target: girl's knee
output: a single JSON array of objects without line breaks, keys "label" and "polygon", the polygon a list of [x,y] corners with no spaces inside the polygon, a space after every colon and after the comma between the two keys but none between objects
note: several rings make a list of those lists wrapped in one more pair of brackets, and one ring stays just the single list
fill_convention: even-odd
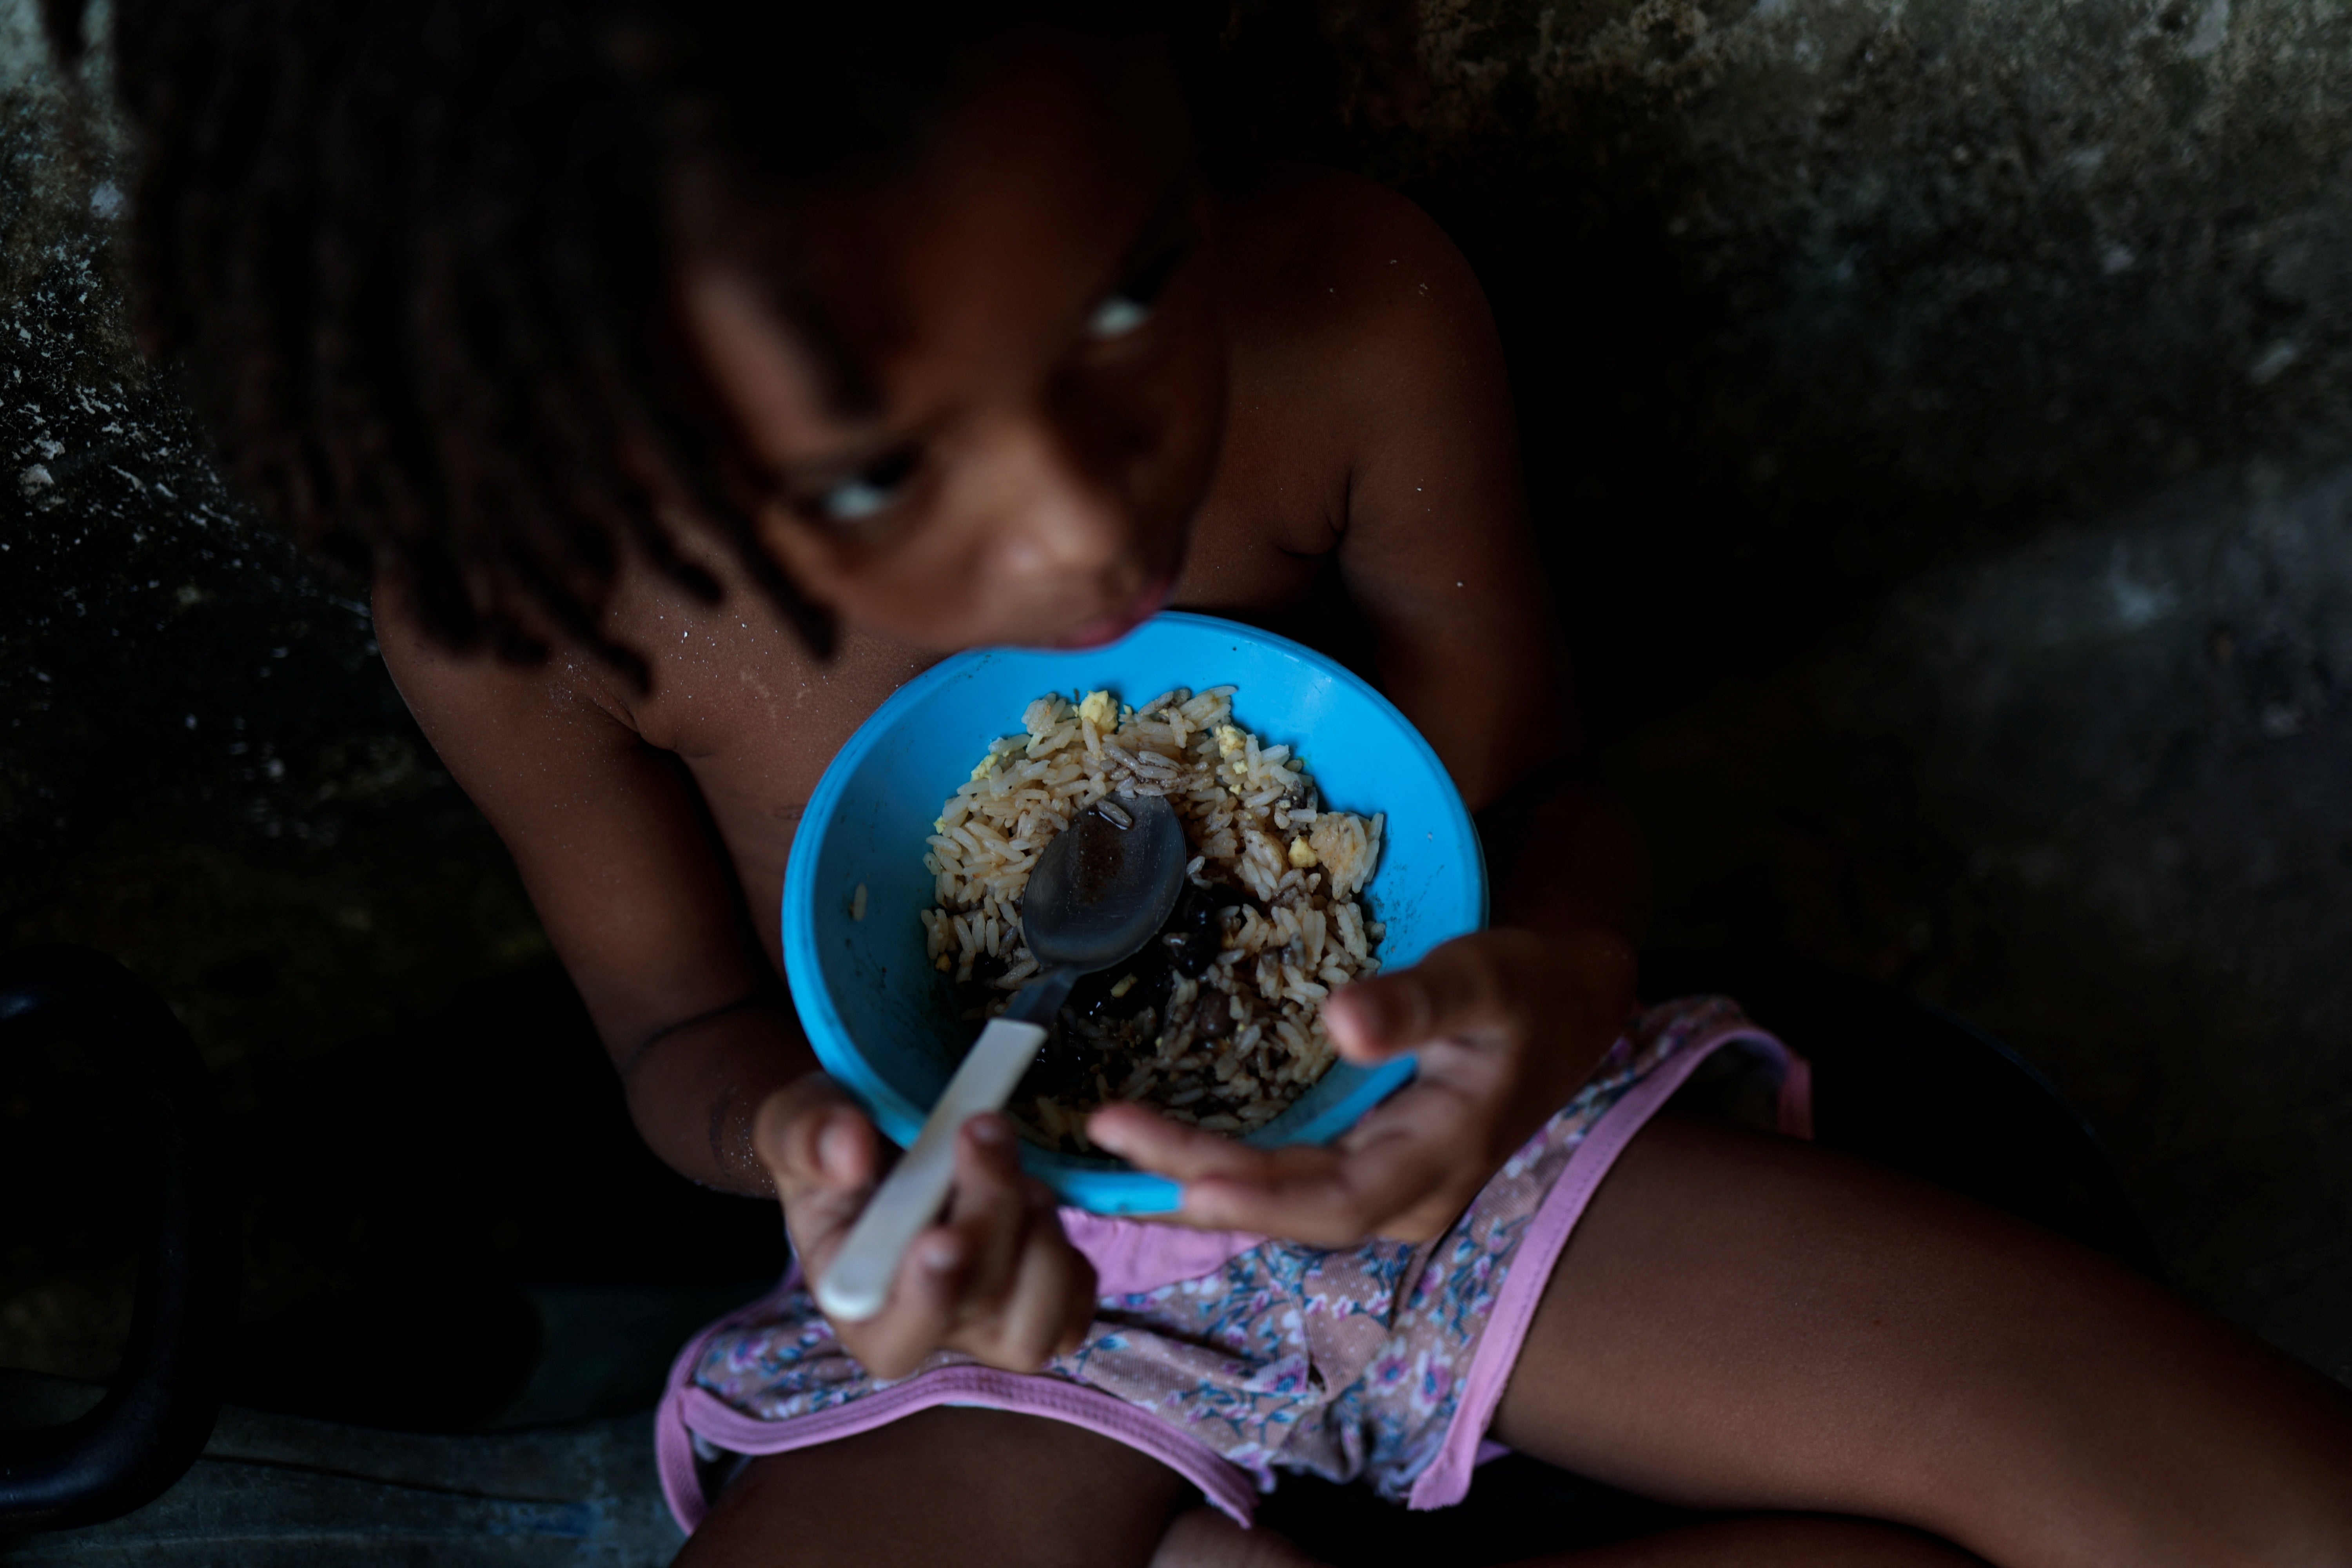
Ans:
[{"label": "girl's knee", "polygon": [[1308,1555],[1286,1538],[1265,1529],[1245,1529],[1212,1507],[1201,1505],[1179,1513],[1171,1522],[1150,1563],[1150,1568],[1319,1568],[1320,1560]]},{"label": "girl's knee", "polygon": [[915,1413],[871,1431],[755,1460],[713,1500],[710,1512],[677,1560],[678,1568],[798,1568],[950,1563],[970,1568],[1146,1568],[1191,1489],[1181,1478],[1151,1458],[1104,1436],[1047,1418],[985,1409],[941,1407]]}]

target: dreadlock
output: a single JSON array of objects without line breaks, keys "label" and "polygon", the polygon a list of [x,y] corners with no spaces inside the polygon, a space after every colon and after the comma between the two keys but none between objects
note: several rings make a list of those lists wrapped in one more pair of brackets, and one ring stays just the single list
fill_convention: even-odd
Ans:
[{"label": "dreadlock", "polygon": [[[642,687],[644,660],[604,637],[601,614],[628,552],[706,602],[719,597],[719,582],[676,546],[681,521],[709,531],[820,655],[831,648],[831,619],[779,571],[752,528],[768,477],[701,371],[673,307],[666,185],[682,162],[700,160],[745,194],[789,193],[795,182],[880,166],[912,144],[975,46],[1018,6],[842,6],[822,1],[747,8],[604,0],[116,0],[110,37],[115,86],[141,153],[128,255],[136,324],[146,351],[184,362],[194,399],[232,476],[316,555],[355,574],[385,574],[404,587],[426,632],[447,646],[535,662],[558,637],[593,650]],[[72,75],[85,50],[82,0],[43,0],[54,52]]]},{"label": "dreadlock", "polygon": [[[1239,25],[1297,0],[781,0],[753,7],[677,0],[114,0],[110,37],[113,79],[140,156],[128,254],[135,323],[146,352],[184,363],[194,401],[231,476],[316,555],[356,575],[381,574],[404,587],[426,633],[450,647],[536,662],[557,638],[593,650],[642,689],[645,661],[603,636],[603,610],[629,553],[706,602],[721,588],[677,546],[681,526],[713,535],[820,657],[833,646],[832,618],[781,573],[753,529],[773,481],[693,353],[671,289],[683,226],[752,238],[754,269],[822,363],[841,360],[818,304],[795,284],[792,198],[814,183],[886,177],[946,112],[982,47],[1024,22],[1167,26],[1194,81]],[[78,92],[87,0],[41,0],[53,50]],[[672,195],[688,172],[731,209],[682,226]],[[1328,16],[1412,0],[1320,0]]]}]

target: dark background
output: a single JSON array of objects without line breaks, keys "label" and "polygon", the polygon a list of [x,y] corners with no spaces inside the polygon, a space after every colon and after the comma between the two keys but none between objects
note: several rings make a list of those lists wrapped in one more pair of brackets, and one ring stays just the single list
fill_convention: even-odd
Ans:
[{"label": "dark background", "polygon": [[[1303,148],[1402,185],[1446,224],[1486,279],[1511,356],[1539,523],[1614,777],[1644,819],[1660,868],[1661,940],[1798,953],[1938,1000],[2010,1039],[2092,1117],[2185,1289],[2340,1378],[2352,1377],[2352,13],[2274,0],[2079,0],[2074,3],[1428,0],[1416,86],[1286,29],[1276,5],[1243,4],[1238,49],[1309,86],[1286,128]],[[84,942],[121,957],[170,999],[214,1069],[248,1190],[241,1398],[299,1406],[334,1359],[338,1413],[462,1424],[506,1410],[529,1342],[584,1289],[753,1281],[782,1259],[773,1210],[695,1192],[643,1154],[500,847],[434,762],[376,662],[364,606],[314,574],[220,489],[171,384],[130,353],[107,258],[119,195],[59,157],[25,0],[0,4],[0,942]],[[63,1052],[0,1062],[0,1363],[102,1377],[128,1318],[106,1089]]]}]

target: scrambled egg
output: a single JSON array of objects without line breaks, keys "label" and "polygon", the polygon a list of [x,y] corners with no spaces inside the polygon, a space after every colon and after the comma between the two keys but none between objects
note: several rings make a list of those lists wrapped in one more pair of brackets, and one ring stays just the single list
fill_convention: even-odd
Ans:
[{"label": "scrambled egg", "polygon": [[1102,731],[1109,731],[1117,727],[1118,704],[1108,689],[1098,689],[1088,694],[1078,705],[1077,711],[1079,718]]},{"label": "scrambled egg", "polygon": [[1291,866],[1302,869],[1312,868],[1319,864],[1319,856],[1304,837],[1294,837],[1288,847],[1287,858]]},{"label": "scrambled egg", "polygon": [[1246,736],[1236,725],[1226,723],[1218,726],[1214,732],[1220,752],[1229,765],[1232,773],[1238,776],[1247,776]]}]

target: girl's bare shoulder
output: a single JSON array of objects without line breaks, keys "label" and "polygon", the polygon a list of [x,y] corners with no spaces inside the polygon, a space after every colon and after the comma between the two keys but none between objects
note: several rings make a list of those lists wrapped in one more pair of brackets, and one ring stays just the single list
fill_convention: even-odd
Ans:
[{"label": "girl's bare shoulder", "polygon": [[1450,338],[1492,332],[1485,298],[1468,264],[1437,223],[1408,197],[1363,177],[1309,163],[1272,161],[1244,171],[1223,191],[1218,244],[1226,303],[1237,352],[1244,353],[1342,353],[1384,357],[1444,349]]}]

